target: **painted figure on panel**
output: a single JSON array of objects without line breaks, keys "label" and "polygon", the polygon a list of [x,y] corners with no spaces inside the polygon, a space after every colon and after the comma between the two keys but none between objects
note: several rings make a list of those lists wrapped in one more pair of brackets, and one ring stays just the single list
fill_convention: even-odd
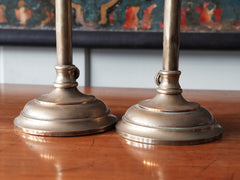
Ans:
[{"label": "painted figure on panel", "polygon": [[81,26],[85,24],[84,17],[84,12],[83,8],[81,4],[73,3],[72,2],[73,14],[73,21],[75,25]]},{"label": "painted figure on panel", "polygon": [[[117,9],[117,5],[118,7],[122,1],[123,0],[110,0],[110,1],[102,5],[101,4],[100,11],[100,21],[97,23],[102,24],[106,24],[109,22],[107,21],[113,22],[112,12],[113,12],[116,7]],[[111,13],[109,17],[107,17],[110,11],[110,13]]]},{"label": "painted figure on panel", "polygon": [[52,25],[56,24],[55,23],[55,10],[54,8],[55,4],[55,0],[50,0],[50,2],[47,2],[43,0],[40,1],[41,17],[42,17],[41,22],[41,26]]},{"label": "painted figure on panel", "polygon": [[3,3],[2,5],[0,0],[0,21],[1,25],[3,22],[4,24],[8,22],[6,18],[6,7]]},{"label": "painted figure on panel", "polygon": [[17,4],[17,8],[15,8],[15,11],[16,19],[18,19],[20,24],[24,26],[26,26],[27,20],[30,19],[33,14],[33,11],[32,10],[28,8],[27,3],[26,4],[25,0],[19,0]]}]

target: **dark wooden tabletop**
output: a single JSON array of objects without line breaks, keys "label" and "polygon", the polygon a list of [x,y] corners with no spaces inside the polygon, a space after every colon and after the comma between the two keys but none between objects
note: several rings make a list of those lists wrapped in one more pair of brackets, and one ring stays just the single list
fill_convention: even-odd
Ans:
[{"label": "dark wooden tabletop", "polygon": [[[184,91],[184,98],[198,102],[203,106],[210,110],[217,120],[224,127],[224,133],[222,138],[218,141],[207,144],[188,146],[174,146],[152,145],[143,144],[125,140],[112,130],[105,133],[90,136],[72,137],[47,137],[33,136],[20,133],[14,129],[13,120],[20,112],[26,103],[37,96],[51,91],[52,86],[14,85],[0,85],[1,96],[0,97],[0,180],[12,179],[54,179],[58,180],[71,179],[122,179],[126,180],[131,179],[146,179],[173,180],[204,179],[229,180],[240,180],[240,91],[216,91],[188,90]],[[130,106],[141,100],[155,96],[155,90],[151,89],[98,88],[90,88],[80,88],[81,91],[92,94],[101,99],[105,102],[114,114],[120,118]]]}]

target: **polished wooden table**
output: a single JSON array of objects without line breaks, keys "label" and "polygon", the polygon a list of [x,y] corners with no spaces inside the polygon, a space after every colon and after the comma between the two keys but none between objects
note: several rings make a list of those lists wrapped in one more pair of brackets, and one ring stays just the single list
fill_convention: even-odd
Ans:
[{"label": "polished wooden table", "polygon": [[[13,120],[20,112],[26,103],[37,96],[50,91],[53,88],[49,86],[11,85],[1,85],[0,110],[0,180],[12,179],[55,179],[59,180],[64,179],[79,179],[83,180],[90,179],[122,179],[126,180],[131,179],[143,179],[178,180],[197,179],[240,180],[240,91],[206,91],[188,90],[184,91],[184,96],[188,99],[198,102],[212,112],[215,117],[225,130],[222,139],[212,143],[192,146],[169,146],[141,144],[123,139],[113,130],[105,133],[95,135],[78,137],[48,137],[32,136],[20,133],[14,129]],[[84,92],[93,94],[104,101],[116,115],[120,118],[130,106],[136,103],[140,100],[153,97],[156,90],[142,89],[104,88],[90,88],[79,88]]]}]

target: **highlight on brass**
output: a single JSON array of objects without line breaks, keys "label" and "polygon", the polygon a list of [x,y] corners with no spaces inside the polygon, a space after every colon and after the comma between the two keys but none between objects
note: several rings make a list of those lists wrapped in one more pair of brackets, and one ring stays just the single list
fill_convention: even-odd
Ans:
[{"label": "highlight on brass", "polygon": [[54,85],[54,90],[48,94],[40,96],[35,99],[28,102],[18,117],[14,121],[15,127],[26,133],[35,135],[52,136],[70,136],[91,134],[105,131],[113,127],[116,121],[116,116],[112,115],[109,109],[105,104],[105,103],[91,95],[87,95],[80,92],[77,88],[78,83],[76,81],[80,73],[77,67],[72,64],[72,20],[71,16],[72,12],[71,4],[71,0],[56,0],[56,26],[57,48],[57,66],[55,67],[57,75]]},{"label": "highlight on brass", "polygon": [[152,99],[144,100],[129,108],[125,114],[116,126],[117,133],[127,139],[139,142],[153,144],[180,145],[190,145],[211,142],[221,137],[222,133],[222,128],[216,121],[209,111],[201,106],[197,103],[185,100],[182,95],[182,90],[179,84],[179,77],[181,73],[178,69],[179,57],[179,41],[180,27],[181,5],[181,0],[165,0],[164,15],[164,25],[163,70],[156,75],[156,83],[158,86],[156,96]]}]

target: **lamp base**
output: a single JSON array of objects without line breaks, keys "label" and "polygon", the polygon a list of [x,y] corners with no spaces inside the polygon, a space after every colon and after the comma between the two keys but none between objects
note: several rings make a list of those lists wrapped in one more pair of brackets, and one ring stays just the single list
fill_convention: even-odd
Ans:
[{"label": "lamp base", "polygon": [[72,136],[85,135],[103,132],[113,127],[117,120],[116,116],[112,115],[110,111],[106,105],[100,100],[91,95],[82,94],[75,86],[71,88],[55,88],[51,93],[44,95],[40,96],[33,100],[28,102],[21,113],[14,121],[15,127],[21,130],[26,133],[35,135],[50,136]]},{"label": "lamp base", "polygon": [[221,137],[222,133],[222,128],[216,121],[209,111],[202,107],[197,103],[187,101],[183,98],[181,94],[173,95],[161,94],[157,94],[153,99],[149,100],[142,101],[138,104],[130,107],[122,119],[116,126],[117,133],[123,137],[127,139],[143,143],[153,144],[174,145],[189,145],[205,143],[213,141]]}]

